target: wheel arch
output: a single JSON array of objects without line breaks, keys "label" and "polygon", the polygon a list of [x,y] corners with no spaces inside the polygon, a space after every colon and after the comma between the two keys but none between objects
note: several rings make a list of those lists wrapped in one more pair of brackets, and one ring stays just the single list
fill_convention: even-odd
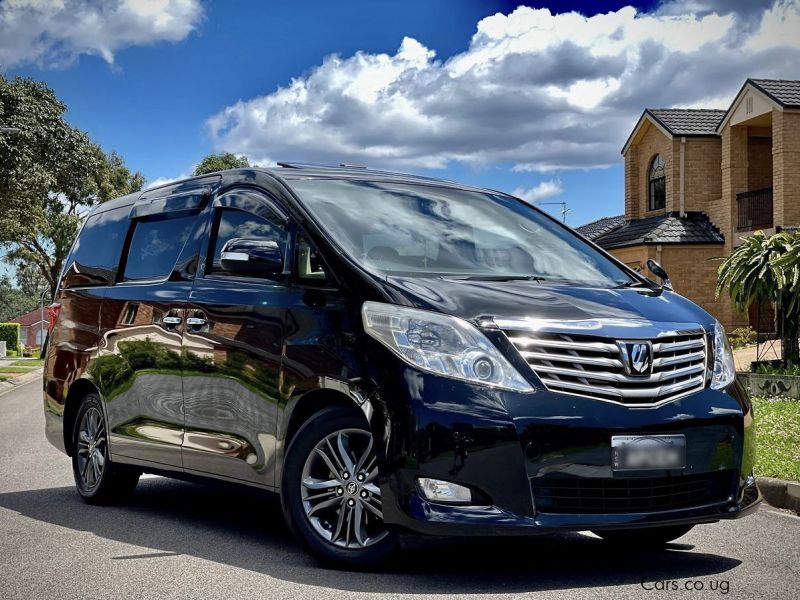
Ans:
[{"label": "wheel arch", "polygon": [[64,446],[66,453],[70,456],[72,455],[71,442],[73,435],[76,417],[82,400],[89,394],[96,394],[100,397],[102,403],[102,397],[96,385],[90,380],[85,378],[81,378],[72,383],[69,387],[65,401],[63,426]]},{"label": "wheel arch", "polygon": [[[360,394],[355,392],[337,388],[325,387],[310,391],[290,401],[284,412],[283,424],[279,426],[275,481],[276,490],[280,490],[286,452],[293,439],[305,423],[315,415],[328,408],[340,408],[348,410],[364,418],[369,428],[380,440],[386,431],[383,425],[384,419],[375,413],[382,413],[379,407],[376,412],[376,404]],[[383,454],[379,449],[378,456],[379,461],[383,461]],[[384,444],[378,444],[379,448]]]},{"label": "wheel arch", "polygon": [[307,393],[297,398],[291,408],[287,407],[287,416],[286,425],[281,437],[283,444],[287,447],[301,427],[305,423],[316,414],[327,408],[338,408],[349,409],[356,413],[361,415],[368,419],[366,412],[352,397],[345,393],[336,390],[321,388]]}]

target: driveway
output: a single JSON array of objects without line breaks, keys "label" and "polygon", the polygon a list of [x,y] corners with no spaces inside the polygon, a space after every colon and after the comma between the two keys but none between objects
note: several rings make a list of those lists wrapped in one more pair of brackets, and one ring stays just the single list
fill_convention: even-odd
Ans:
[{"label": "driveway", "polygon": [[284,526],[277,501],[266,493],[233,486],[189,484],[156,477],[143,478],[131,503],[116,507],[89,507],[73,492],[69,461],[44,440],[40,382],[33,382],[0,396],[0,427],[0,597],[9,598],[327,598],[441,596],[576,598],[629,598],[708,597],[795,598],[800,577],[800,519],[765,506],[750,518],[699,527],[663,552],[615,551],[590,534],[569,534],[525,539],[416,541],[408,551],[378,573],[344,572],[320,567],[300,549]]}]

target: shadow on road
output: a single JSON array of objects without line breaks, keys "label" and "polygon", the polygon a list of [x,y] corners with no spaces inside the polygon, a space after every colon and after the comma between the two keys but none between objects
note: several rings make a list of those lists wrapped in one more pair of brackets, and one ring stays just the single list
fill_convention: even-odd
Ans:
[{"label": "shadow on road", "polygon": [[114,560],[166,560],[175,555],[188,555],[268,575],[282,580],[357,592],[404,593],[475,593],[520,592],[631,584],[664,579],[693,578],[722,573],[738,566],[741,561],[717,555],[691,552],[693,546],[676,543],[664,551],[651,553],[614,551],[599,539],[577,534],[483,540],[412,541],[413,549],[402,554],[378,574],[340,571],[320,567],[304,553],[284,525],[279,504],[271,494],[237,486],[199,485],[159,478],[143,480],[128,505],[113,507],[92,507],[83,503],[71,486],[0,494],[0,506],[29,518],[149,549],[143,552],[109,557]]}]

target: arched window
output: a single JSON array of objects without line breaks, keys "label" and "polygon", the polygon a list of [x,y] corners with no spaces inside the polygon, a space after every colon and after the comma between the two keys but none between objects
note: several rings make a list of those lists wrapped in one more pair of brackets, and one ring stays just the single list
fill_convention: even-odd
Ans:
[{"label": "arched window", "polygon": [[665,163],[660,155],[656,155],[652,160],[648,175],[648,180],[649,184],[648,189],[648,210],[655,210],[664,209],[666,205],[666,174]]}]

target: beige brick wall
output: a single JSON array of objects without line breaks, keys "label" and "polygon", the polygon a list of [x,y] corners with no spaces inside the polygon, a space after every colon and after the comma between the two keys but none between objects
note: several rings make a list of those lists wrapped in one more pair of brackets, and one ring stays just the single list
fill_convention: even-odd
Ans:
[{"label": "beige brick wall", "polygon": [[650,258],[651,247],[643,245],[629,247],[609,250],[609,252],[619,260],[635,270],[639,271],[646,276],[648,276],[646,265],[647,258]]},{"label": "beige brick wall", "polygon": [[[685,211],[700,211],[708,214],[711,207],[721,196],[722,175],[721,170],[721,159],[722,143],[719,137],[697,138],[687,137],[685,145],[684,170]],[[679,196],[675,210],[679,210]]]},{"label": "beige brick wall", "polygon": [[773,152],[773,189],[775,225],[780,226],[800,226],[800,112],[781,111],[773,110],[772,118]]},{"label": "beige brick wall", "polygon": [[639,178],[639,173],[637,163],[637,147],[633,144],[628,150],[624,156],[625,168],[625,214],[627,219],[634,219],[639,218],[640,212],[638,188]]},{"label": "beige brick wall", "polygon": [[720,264],[718,258],[723,255],[723,245],[662,245],[661,263],[670,275],[675,291],[701,306],[721,322],[728,330],[747,325],[747,316],[735,311],[726,292],[721,295],[719,300],[715,299],[715,291],[717,280],[717,270]]},{"label": "beige brick wall", "polygon": [[748,190],[747,173],[747,126],[726,126],[721,133],[721,193],[720,198],[712,202],[708,212],[709,217],[725,237],[725,254],[730,253],[735,235],[737,213],[736,194]]},{"label": "beige brick wall", "polygon": [[626,210],[626,218],[631,219],[640,218],[662,214],[664,210],[648,211],[648,183],[649,169],[652,161],[656,154],[661,154],[666,164],[666,211],[671,210],[673,194],[677,194],[677,186],[675,174],[677,155],[674,156],[673,141],[663,133],[656,126],[649,126],[642,139],[630,147],[625,156],[626,178],[626,196],[625,200]]},{"label": "beige brick wall", "polygon": [[721,261],[715,260],[724,254],[722,245],[663,245],[659,256],[656,245],[640,245],[624,248],[613,249],[609,252],[629,266],[641,269],[642,274],[653,279],[657,279],[646,269],[646,262],[649,257],[659,261],[669,274],[675,291],[701,306],[721,322],[728,330],[747,325],[747,317],[735,311],[726,293],[720,296],[720,300],[715,299],[715,290],[717,279],[717,270]]}]

